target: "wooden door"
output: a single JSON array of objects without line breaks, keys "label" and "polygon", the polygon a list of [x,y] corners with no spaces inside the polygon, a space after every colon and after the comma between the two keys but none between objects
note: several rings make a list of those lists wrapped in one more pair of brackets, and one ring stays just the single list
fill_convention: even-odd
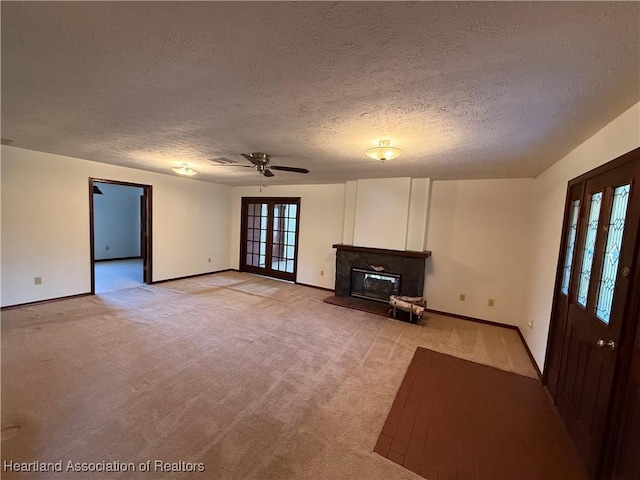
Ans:
[{"label": "wooden door", "polygon": [[570,187],[565,208],[565,220],[560,255],[561,260],[560,271],[556,283],[550,334],[547,350],[547,359],[544,378],[546,386],[553,398],[556,398],[563,350],[564,332],[566,328],[566,321],[569,304],[569,291],[577,248],[576,244],[584,189],[584,184],[580,183]]},{"label": "wooden door", "polygon": [[[640,480],[640,315],[637,315],[635,330],[635,339],[631,348],[631,362],[627,377],[627,385],[623,398],[623,406],[620,421],[620,435],[612,438],[612,443],[617,445],[615,456],[615,462],[611,478],[617,480]],[[640,288],[637,295],[640,299]]]},{"label": "wooden door", "polygon": [[636,262],[633,274],[633,291],[631,298],[634,303],[629,316],[629,321],[624,335],[632,340],[623,348],[621,354],[629,357],[628,366],[620,372],[620,376],[623,381],[619,389],[621,399],[613,413],[621,412],[616,417],[618,428],[614,428],[607,440],[615,447],[608,457],[614,461],[613,468],[606,468],[606,473],[612,470],[610,478],[617,480],[640,479],[640,234],[636,246]]},{"label": "wooden door", "polygon": [[292,281],[296,281],[297,265],[297,251],[299,224],[300,198],[242,198],[241,246],[240,251],[240,270],[274,277]]},{"label": "wooden door", "polygon": [[[579,208],[580,214],[576,227],[575,258],[567,265],[566,280],[557,285],[556,300],[562,296],[562,287],[566,286],[566,315],[556,395],[558,409],[576,446],[590,478],[598,478],[604,449],[603,440],[609,424],[612,396],[618,363],[624,323],[630,304],[630,282],[635,254],[640,214],[640,198],[636,183],[640,178],[638,170],[640,163],[637,158],[585,180]],[[572,225],[576,199],[569,200],[565,225]],[[555,313],[562,314],[562,309],[556,301]]]}]

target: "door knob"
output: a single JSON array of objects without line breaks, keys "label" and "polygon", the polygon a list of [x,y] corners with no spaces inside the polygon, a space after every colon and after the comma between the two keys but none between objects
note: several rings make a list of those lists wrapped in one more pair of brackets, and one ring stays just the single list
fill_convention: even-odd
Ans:
[{"label": "door knob", "polygon": [[611,340],[607,341],[601,339],[596,342],[596,345],[600,348],[608,348],[611,350],[615,349],[616,346],[615,341]]}]

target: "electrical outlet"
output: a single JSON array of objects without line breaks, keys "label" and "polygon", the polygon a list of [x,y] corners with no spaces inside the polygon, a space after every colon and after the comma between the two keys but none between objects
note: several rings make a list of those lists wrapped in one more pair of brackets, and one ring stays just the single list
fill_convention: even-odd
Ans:
[{"label": "electrical outlet", "polygon": [[460,294],[459,297],[460,301],[465,301],[466,297],[466,295],[464,294]]},{"label": "electrical outlet", "polygon": [[211,257],[208,258],[208,263],[211,263]]},{"label": "electrical outlet", "polygon": [[37,286],[38,285],[42,284],[42,277],[36,277],[34,278],[34,282]]},{"label": "electrical outlet", "polygon": [[321,270],[320,272],[320,276],[324,276],[324,270]]},{"label": "electrical outlet", "polygon": [[488,299],[488,306],[493,307],[494,305],[494,299]]},{"label": "electrical outlet", "polygon": [[534,323],[533,319],[532,321],[531,319],[527,324],[529,328],[533,329]]}]

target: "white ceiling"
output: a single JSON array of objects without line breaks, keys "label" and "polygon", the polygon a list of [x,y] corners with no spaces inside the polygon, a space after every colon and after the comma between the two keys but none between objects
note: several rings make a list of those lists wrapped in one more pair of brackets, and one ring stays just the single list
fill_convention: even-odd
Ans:
[{"label": "white ceiling", "polygon": [[[292,183],[325,183],[361,178],[413,176],[440,179],[534,177],[640,99],[640,4],[636,2],[194,2],[42,2],[2,2],[2,138],[13,140],[14,146],[172,174],[170,167],[186,161],[199,173],[195,178],[232,185]],[[215,165],[209,159],[223,157],[248,165],[239,153],[270,152],[273,164],[309,168],[310,175],[281,172],[266,180],[253,169]],[[364,157],[363,151],[384,137],[406,152],[400,158],[382,163]]]}]

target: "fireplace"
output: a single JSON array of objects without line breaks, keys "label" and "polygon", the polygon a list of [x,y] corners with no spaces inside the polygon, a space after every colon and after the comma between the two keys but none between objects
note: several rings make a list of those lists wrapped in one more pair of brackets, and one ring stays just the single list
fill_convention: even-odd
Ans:
[{"label": "fireplace", "polygon": [[401,275],[381,271],[369,270],[353,267],[351,270],[351,281],[350,296],[386,303],[388,302],[391,295],[399,295],[400,291]]},{"label": "fireplace", "polygon": [[383,249],[340,244],[333,244],[336,250],[336,265],[335,296],[349,298],[357,297],[362,300],[387,303],[390,295],[397,295],[419,297],[424,295],[425,265],[426,259],[431,256],[431,252],[405,251]]}]

